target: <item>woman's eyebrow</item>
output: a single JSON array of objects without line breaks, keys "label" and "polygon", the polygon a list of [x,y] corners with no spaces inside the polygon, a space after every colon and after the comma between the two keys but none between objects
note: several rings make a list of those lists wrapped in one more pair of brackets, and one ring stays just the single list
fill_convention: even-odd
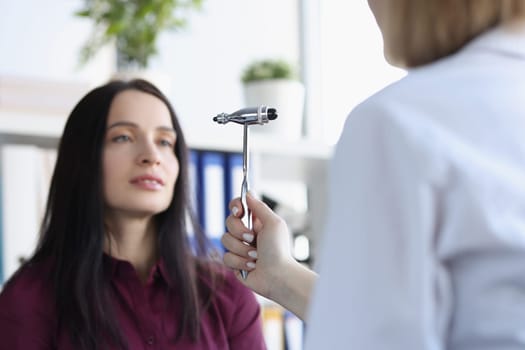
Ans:
[{"label": "woman's eyebrow", "polygon": [[175,129],[173,127],[165,126],[160,126],[156,128],[158,129],[156,130],[163,131],[173,133],[175,133]]},{"label": "woman's eyebrow", "polygon": [[124,126],[136,128],[138,128],[138,125],[132,122],[124,121],[119,121],[112,124],[107,127],[108,130],[115,127]]},{"label": "woman's eyebrow", "polygon": [[[107,127],[108,130],[112,128],[122,126],[135,128],[139,128],[139,126],[135,123],[127,121],[119,121],[112,124]],[[155,129],[165,132],[175,133],[175,129],[173,127],[167,126],[160,126]]]}]

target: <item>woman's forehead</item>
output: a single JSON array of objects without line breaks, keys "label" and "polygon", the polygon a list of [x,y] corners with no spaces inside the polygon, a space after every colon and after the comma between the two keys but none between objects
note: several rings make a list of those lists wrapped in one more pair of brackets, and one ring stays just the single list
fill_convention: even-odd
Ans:
[{"label": "woman's forehead", "polygon": [[169,109],[163,101],[154,95],[144,92],[136,90],[125,90],[115,96],[111,104],[107,121],[107,126],[120,122],[133,123],[140,127],[168,127],[173,129],[173,125]]}]

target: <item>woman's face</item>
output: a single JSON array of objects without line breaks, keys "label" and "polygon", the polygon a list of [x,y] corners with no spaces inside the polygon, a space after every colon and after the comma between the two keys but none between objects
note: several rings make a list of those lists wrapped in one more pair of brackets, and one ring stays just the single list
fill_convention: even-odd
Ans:
[{"label": "woman's face", "polygon": [[174,130],[168,108],[163,101],[152,95],[136,90],[127,90],[118,94],[112,102],[107,121],[107,126],[103,150],[103,182],[106,216],[125,215],[137,217],[154,215],[167,209],[172,199],[179,171],[179,163],[174,151],[174,147],[177,135]]}]

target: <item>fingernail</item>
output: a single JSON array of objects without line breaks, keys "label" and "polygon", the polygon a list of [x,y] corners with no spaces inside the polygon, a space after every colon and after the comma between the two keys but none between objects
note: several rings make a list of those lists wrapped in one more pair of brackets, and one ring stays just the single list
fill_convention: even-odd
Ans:
[{"label": "fingernail", "polygon": [[242,236],[244,240],[245,241],[249,243],[251,243],[253,241],[254,237],[254,235],[250,233],[244,233]]},{"label": "fingernail", "polygon": [[235,206],[233,207],[232,207],[231,211],[234,216],[238,216],[237,215],[239,211],[239,209]]},{"label": "fingernail", "polygon": [[253,258],[255,259],[258,256],[257,251],[253,250],[252,250],[248,252],[248,255]]},{"label": "fingernail", "polygon": [[255,266],[255,263],[251,262],[247,262],[246,265],[248,268],[253,268],[251,269],[255,268],[256,264]]}]

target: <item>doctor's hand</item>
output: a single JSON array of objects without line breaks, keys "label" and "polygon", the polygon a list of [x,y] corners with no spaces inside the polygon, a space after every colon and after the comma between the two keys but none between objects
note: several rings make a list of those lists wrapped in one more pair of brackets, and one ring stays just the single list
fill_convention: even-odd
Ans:
[{"label": "doctor's hand", "polygon": [[[272,288],[282,276],[282,272],[288,265],[296,263],[291,254],[290,243],[290,234],[285,221],[276,214],[263,202],[248,194],[247,203],[252,213],[252,230],[248,229],[241,220],[244,213],[241,202],[239,198],[232,200],[229,205],[231,214],[226,221],[226,225],[229,232],[223,235],[222,242],[227,251],[224,256],[224,263],[229,267],[235,270],[238,278],[247,286],[256,292],[268,298],[272,298]],[[247,279],[243,280],[238,270],[245,270],[249,272]]]},{"label": "doctor's hand", "polygon": [[[232,214],[225,220],[228,232],[223,235],[222,242],[227,251],[223,258],[225,265],[235,270],[237,277],[242,283],[261,295],[275,301],[296,314],[299,318],[304,319],[315,282],[317,278],[317,274],[303,266],[294,259],[291,253],[290,244],[291,236],[285,221],[271,210],[265,203],[247,194],[247,204],[251,211],[253,228],[251,231],[242,223],[243,209],[239,198],[232,200],[229,207]],[[245,281],[241,276],[239,270],[249,271]]]}]

